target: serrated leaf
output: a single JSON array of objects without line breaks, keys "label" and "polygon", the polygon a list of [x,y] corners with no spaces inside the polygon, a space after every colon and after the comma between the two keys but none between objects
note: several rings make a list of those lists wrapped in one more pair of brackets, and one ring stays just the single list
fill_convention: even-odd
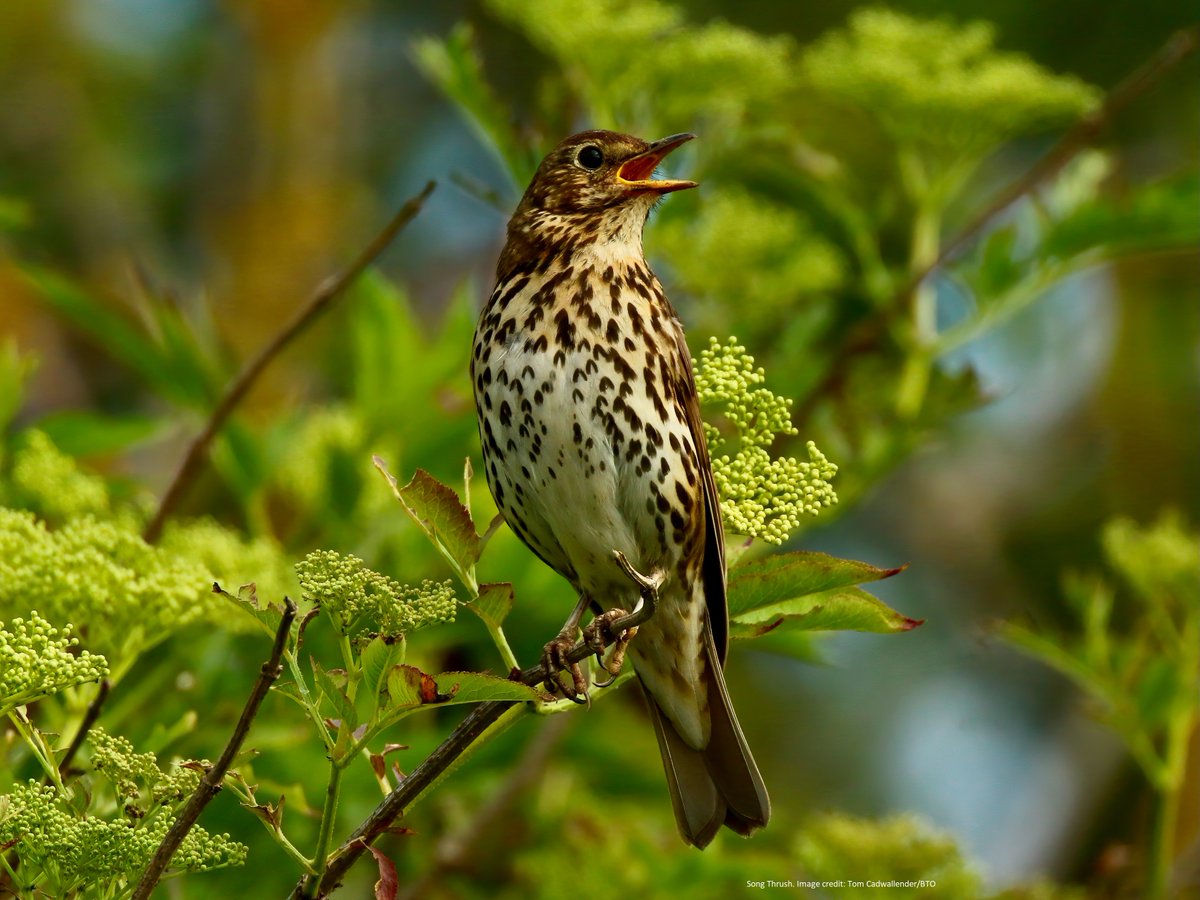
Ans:
[{"label": "serrated leaf", "polygon": [[510,583],[489,583],[480,585],[478,597],[465,605],[491,627],[495,628],[501,625],[513,606],[514,598],[514,589]]},{"label": "serrated leaf", "polygon": [[491,701],[513,701],[518,702],[539,700],[542,695],[538,690],[522,683],[495,676],[474,672],[449,672],[436,675],[437,690],[450,699],[442,701],[447,704],[477,703]]},{"label": "serrated leaf", "polygon": [[821,553],[805,551],[777,554],[741,563],[729,570],[727,594],[730,615],[732,619],[756,608],[829,590],[883,579],[903,571],[904,567],[883,569],[861,562],[837,558]]},{"label": "serrated leaf", "polygon": [[479,559],[480,539],[470,514],[454,490],[419,468],[409,483],[401,488],[379,457],[374,457],[375,464],[391,485],[394,494],[408,513],[434,542],[444,550],[463,572],[468,571]]},{"label": "serrated leaf", "polygon": [[284,606],[273,602],[264,604],[259,600],[254,583],[239,586],[236,596],[225,590],[217,581],[212,584],[212,591],[233,602],[237,608],[250,617],[267,633],[274,636],[279,626]]},{"label": "serrated leaf", "polygon": [[514,131],[511,117],[504,112],[504,104],[495,97],[485,76],[473,29],[466,23],[454,27],[446,39],[429,38],[418,40],[414,47],[415,62],[424,75],[436,84],[461,109],[467,113],[469,122],[477,129],[490,147],[502,160],[515,188],[524,183],[537,164]]},{"label": "serrated leaf", "polygon": [[733,617],[731,621],[731,637],[740,638],[755,637],[780,627],[809,631],[851,630],[878,633],[894,633],[911,630],[924,622],[901,614],[860,588],[851,586],[838,588],[762,606]]}]

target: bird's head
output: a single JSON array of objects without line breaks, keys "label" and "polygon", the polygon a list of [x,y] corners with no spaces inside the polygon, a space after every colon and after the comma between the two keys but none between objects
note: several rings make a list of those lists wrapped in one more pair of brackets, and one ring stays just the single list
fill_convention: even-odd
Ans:
[{"label": "bird's head", "polygon": [[652,143],[612,131],[585,131],[565,139],[543,159],[509,223],[509,244],[513,248],[532,245],[540,248],[564,244],[616,244],[641,247],[642,227],[655,203],[664,194],[696,186],[696,182],[654,178],[654,171],[670,152],[693,138],[692,134],[675,134]]},{"label": "bird's head", "polygon": [[663,194],[697,186],[695,182],[683,180],[655,179],[655,170],[669,153],[695,136],[690,134],[677,134],[650,143],[630,135],[598,130],[584,132],[565,139],[542,161],[521,203],[522,208],[557,214],[598,212],[628,205],[649,207]]},{"label": "bird's head", "polygon": [[500,279],[517,267],[586,251],[615,258],[640,258],[642,254],[642,229],[652,207],[664,194],[696,186],[695,181],[658,179],[653,176],[660,162],[672,151],[694,137],[690,134],[678,134],[650,143],[633,136],[598,130],[579,133],[563,141],[544,158],[508,225],[508,240],[496,267]]}]

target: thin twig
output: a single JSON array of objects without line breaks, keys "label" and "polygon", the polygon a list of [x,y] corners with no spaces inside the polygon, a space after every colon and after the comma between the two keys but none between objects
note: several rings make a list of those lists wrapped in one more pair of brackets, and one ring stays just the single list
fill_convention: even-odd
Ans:
[{"label": "thin twig", "polygon": [[82,746],[86,737],[98,718],[102,707],[110,692],[111,685],[108,679],[103,679],[100,683],[96,697],[90,702],[78,729],[69,746],[63,755],[59,764],[60,775],[66,775],[69,767],[75,756]]},{"label": "thin twig", "polygon": [[143,538],[153,544],[160,536],[166,520],[174,510],[185,491],[197,477],[212,441],[231,414],[275,357],[327,309],[387,247],[399,233],[419,212],[436,185],[431,180],[420,193],[407,201],[387,225],[344,271],[322,283],[307,303],[277,335],[248,362],[230,385],[211,413],[202,431],[193,439],[160,502],[158,509],[144,531]]},{"label": "thin twig", "polygon": [[1200,25],[1176,31],[1155,53],[1107,94],[1103,103],[1066,132],[1050,151],[1020,177],[1002,190],[961,229],[942,245],[936,258],[924,268],[915,273],[893,300],[893,307],[908,297],[926,277],[943,265],[980,233],[989,222],[1019,199],[1062,170],[1081,152],[1094,142],[1117,115],[1156,84],[1200,47]]},{"label": "thin twig", "polygon": [[282,672],[281,660],[297,609],[294,602],[285,597],[285,606],[276,634],[270,658],[262,667],[258,678],[230,739],[219,759],[203,776],[197,788],[165,836],[132,895],[132,900],[147,900],[185,837],[195,824],[202,811],[221,789],[223,779],[245,740],[260,705],[274,682]]},{"label": "thin twig", "polygon": [[[474,708],[439,746],[408,775],[378,806],[335,852],[321,879],[315,897],[326,898],[340,883],[342,878],[371,843],[388,829],[427,788],[442,776],[466,750],[518,701],[488,701]],[[638,585],[643,599],[635,610],[611,623],[609,631],[618,634],[641,625],[653,615],[656,606],[655,595],[659,582],[658,578],[644,576],[634,570],[622,554],[616,553],[617,564]],[[543,683],[550,674],[540,663],[513,675],[512,680],[533,686]],[[596,652],[585,642],[580,640],[565,656],[569,663],[581,662]],[[307,875],[299,881],[290,897],[294,900],[305,896]]]}]

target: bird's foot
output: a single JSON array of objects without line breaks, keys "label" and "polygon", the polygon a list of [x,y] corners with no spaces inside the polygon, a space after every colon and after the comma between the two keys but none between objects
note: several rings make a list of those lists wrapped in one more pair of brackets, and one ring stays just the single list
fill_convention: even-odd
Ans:
[{"label": "bird's foot", "polygon": [[[618,633],[614,633],[612,626],[614,622],[629,616],[628,612],[618,607],[596,616],[583,632],[583,641],[593,652],[601,669],[609,676],[606,680],[593,682],[596,687],[603,688],[612,684],[621,671],[629,642],[637,634],[637,626],[623,629]],[[604,658],[605,649],[611,646],[613,650],[607,663]]]},{"label": "bird's foot", "polygon": [[[561,694],[574,702],[587,705],[590,701],[587,681],[578,662],[571,662],[567,654],[575,647],[574,629],[565,629],[545,645],[541,660],[542,666],[546,673],[544,684],[545,689],[552,694]],[[567,671],[570,676],[570,683],[564,683],[559,677],[559,673]]]}]

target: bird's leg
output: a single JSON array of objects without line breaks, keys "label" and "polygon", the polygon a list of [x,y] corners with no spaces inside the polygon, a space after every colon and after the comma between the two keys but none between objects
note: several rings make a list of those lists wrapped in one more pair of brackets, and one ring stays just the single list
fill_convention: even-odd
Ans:
[{"label": "bird's leg", "polygon": [[[545,645],[541,661],[546,674],[544,685],[547,691],[554,693],[561,693],[575,702],[585,705],[588,701],[587,682],[578,663],[571,662],[566,656],[575,645],[580,622],[591,601],[586,593],[580,592],[579,601],[558,635]],[[571,684],[563,684],[558,677],[558,673],[565,670],[571,674]]]},{"label": "bird's leg", "polygon": [[[658,570],[649,577],[638,572],[620,551],[614,551],[614,558],[624,573],[638,586],[640,595],[639,601],[632,613],[616,608],[596,616],[583,633],[584,641],[595,654],[600,666],[610,677],[602,682],[594,682],[597,687],[608,687],[620,673],[629,643],[636,634],[639,626],[653,615],[657,605],[659,589],[664,579],[664,573]],[[603,657],[605,648],[611,645],[613,649],[608,662]],[[630,620],[623,623],[620,632],[614,632],[613,625],[624,619]]]}]

